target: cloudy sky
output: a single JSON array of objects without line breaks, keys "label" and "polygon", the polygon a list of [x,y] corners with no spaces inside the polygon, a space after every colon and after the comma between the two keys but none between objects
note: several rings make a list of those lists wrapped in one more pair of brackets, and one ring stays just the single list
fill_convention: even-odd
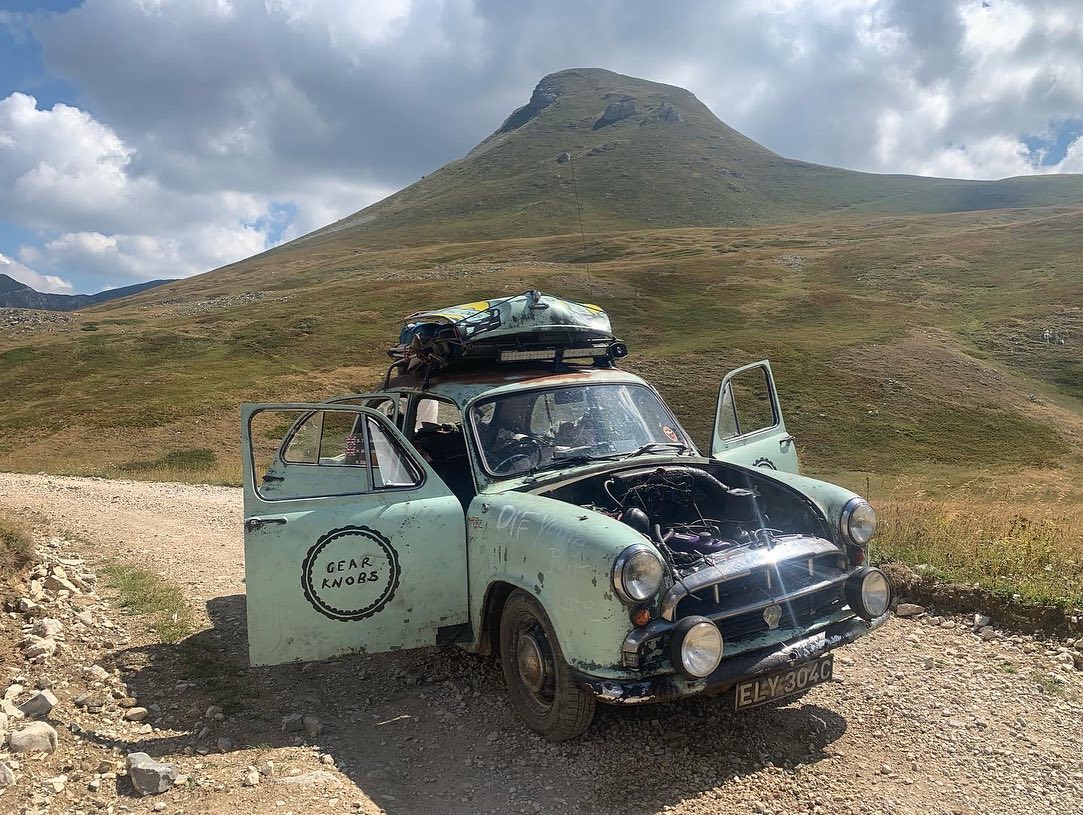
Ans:
[{"label": "cloudy sky", "polygon": [[726,122],[784,156],[856,169],[976,178],[1083,170],[1083,18],[1077,0],[681,0],[554,0],[530,5],[513,0],[0,0],[0,270],[44,291],[89,292],[155,278],[192,275],[240,259],[355,211],[468,151],[528,97],[541,75],[569,67],[601,67],[689,88]]}]

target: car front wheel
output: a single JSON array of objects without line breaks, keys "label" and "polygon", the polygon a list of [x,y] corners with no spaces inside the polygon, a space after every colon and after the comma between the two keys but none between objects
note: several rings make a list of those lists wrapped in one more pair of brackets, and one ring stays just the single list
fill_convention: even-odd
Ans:
[{"label": "car front wheel", "polygon": [[532,595],[517,589],[508,598],[502,611],[499,636],[502,667],[512,705],[524,723],[550,741],[564,741],[577,737],[587,730],[593,718],[596,706],[595,698],[572,681],[551,624],[541,604]]}]

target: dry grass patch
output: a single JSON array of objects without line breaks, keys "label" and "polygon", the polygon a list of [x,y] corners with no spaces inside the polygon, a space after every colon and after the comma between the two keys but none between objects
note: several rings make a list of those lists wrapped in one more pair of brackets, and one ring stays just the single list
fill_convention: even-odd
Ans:
[{"label": "dry grass patch", "polygon": [[899,561],[912,566],[924,566],[940,579],[980,586],[1003,594],[1018,594],[1028,602],[1083,606],[1083,500],[1064,500],[1028,501],[1012,497],[1009,491],[987,492],[962,490],[947,499],[920,495],[910,498],[878,501],[881,521],[875,556],[880,561]]},{"label": "dry grass patch", "polygon": [[9,582],[29,564],[33,553],[34,545],[30,526],[20,518],[8,512],[0,512],[0,582],[0,588],[4,588],[3,583]]}]

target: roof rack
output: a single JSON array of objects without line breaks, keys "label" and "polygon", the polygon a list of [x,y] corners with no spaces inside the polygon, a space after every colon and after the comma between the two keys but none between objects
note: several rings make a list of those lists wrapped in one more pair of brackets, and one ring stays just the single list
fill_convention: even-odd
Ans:
[{"label": "roof rack", "polygon": [[627,346],[613,335],[608,315],[598,306],[566,300],[531,289],[519,295],[470,303],[438,310],[417,312],[406,317],[398,343],[387,351],[393,360],[385,378],[385,387],[395,369],[419,375],[425,388],[431,376],[447,368],[469,361],[552,363],[557,368],[569,364],[590,364],[607,368],[628,354]]}]

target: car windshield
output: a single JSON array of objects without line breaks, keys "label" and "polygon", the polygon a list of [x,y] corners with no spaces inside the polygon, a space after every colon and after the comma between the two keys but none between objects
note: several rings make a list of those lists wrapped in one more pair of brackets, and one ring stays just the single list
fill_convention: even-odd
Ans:
[{"label": "car windshield", "polygon": [[513,393],[480,402],[472,409],[472,421],[486,470],[491,474],[503,477],[572,463],[652,452],[680,452],[691,449],[691,444],[669,411],[653,391],[644,386],[619,384],[592,384]]}]

